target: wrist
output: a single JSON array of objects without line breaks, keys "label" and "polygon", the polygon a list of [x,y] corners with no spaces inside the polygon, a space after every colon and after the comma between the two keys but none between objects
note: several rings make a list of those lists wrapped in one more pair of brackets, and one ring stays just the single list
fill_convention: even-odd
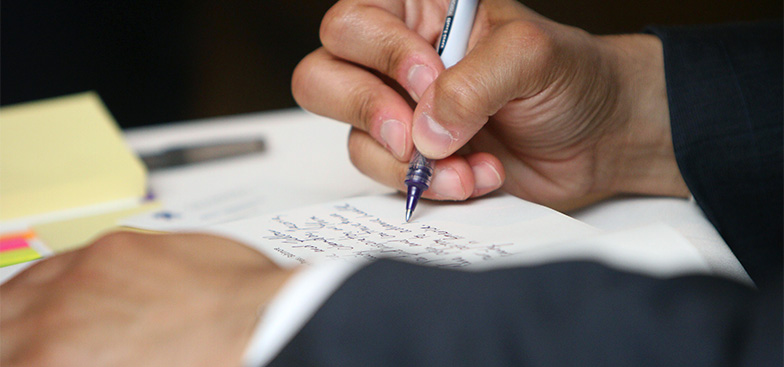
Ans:
[{"label": "wrist", "polygon": [[660,40],[656,36],[641,34],[633,35],[607,36],[600,37],[612,58],[619,89],[619,102],[618,117],[621,128],[608,133],[604,141],[600,142],[598,148],[600,156],[607,157],[605,171],[609,173],[609,191],[617,193],[685,197],[689,196],[689,191],[678,169],[672,142],[662,48]]},{"label": "wrist", "polygon": [[270,262],[261,267],[249,267],[235,279],[232,294],[222,300],[227,306],[220,315],[234,326],[233,331],[226,337],[233,337],[235,341],[232,345],[236,347],[236,355],[241,355],[245,351],[261,315],[265,312],[267,307],[287,281],[294,275],[296,269],[283,269]]}]

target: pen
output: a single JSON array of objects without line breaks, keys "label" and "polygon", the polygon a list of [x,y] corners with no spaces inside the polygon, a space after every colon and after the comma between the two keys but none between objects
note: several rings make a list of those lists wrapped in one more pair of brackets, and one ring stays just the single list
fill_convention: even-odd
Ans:
[{"label": "pen", "polygon": [[261,152],[265,150],[265,143],[263,139],[259,138],[250,138],[244,137],[234,140],[224,140],[186,146],[178,146],[170,148],[164,151],[151,154],[143,154],[140,157],[150,171],[187,165]]},{"label": "pen", "polygon": [[[455,64],[465,55],[476,12],[478,0],[451,0],[438,45],[437,51],[445,67],[449,68]],[[409,164],[409,169],[405,181],[407,188],[406,213],[404,219],[408,222],[422,194],[429,188],[434,166],[434,161],[423,156],[416,148]]]}]

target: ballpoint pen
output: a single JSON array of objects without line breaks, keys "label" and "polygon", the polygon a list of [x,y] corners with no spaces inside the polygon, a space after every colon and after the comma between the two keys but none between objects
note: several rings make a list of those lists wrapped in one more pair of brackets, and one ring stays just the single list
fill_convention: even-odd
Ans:
[{"label": "ballpoint pen", "polygon": [[[465,55],[469,38],[476,13],[478,0],[451,0],[437,49],[445,68],[449,68],[458,62]],[[407,188],[406,212],[405,218],[408,223],[421,196],[429,187],[434,167],[434,161],[425,157],[416,149],[409,164],[409,169],[405,181]]]},{"label": "ballpoint pen", "polygon": [[164,151],[150,154],[142,154],[140,157],[150,171],[187,165],[261,152],[265,150],[265,143],[263,139],[256,137],[241,137],[236,139],[228,140],[213,141],[201,144],[196,144],[172,147]]}]

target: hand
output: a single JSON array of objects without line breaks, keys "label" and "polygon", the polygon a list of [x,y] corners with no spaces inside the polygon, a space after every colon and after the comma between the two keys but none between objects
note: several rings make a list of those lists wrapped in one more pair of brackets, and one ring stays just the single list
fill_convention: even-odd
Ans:
[{"label": "hand", "polygon": [[261,254],[236,242],[215,236],[190,234],[170,235],[148,235],[129,233],[114,233],[99,239],[89,247],[44,260],[23,272],[2,286],[2,308],[0,314],[1,366],[239,366],[244,349],[256,324],[259,310],[272,296],[291,273],[276,266]]},{"label": "hand", "polygon": [[348,142],[351,159],[362,172],[383,183],[404,191],[403,181],[414,145],[427,157],[439,159],[427,198],[457,200],[484,195],[502,186],[513,195],[561,209],[573,208],[618,193],[685,196],[689,194],[676,165],[671,141],[661,45],[655,36],[643,35],[599,37],[550,21],[512,0],[481,0],[466,57],[446,72],[433,46],[439,36],[449,0],[417,1],[344,0],[336,4],[325,16],[321,28],[322,47],[304,58],[293,74],[292,88],[295,99],[304,109],[354,125]]}]

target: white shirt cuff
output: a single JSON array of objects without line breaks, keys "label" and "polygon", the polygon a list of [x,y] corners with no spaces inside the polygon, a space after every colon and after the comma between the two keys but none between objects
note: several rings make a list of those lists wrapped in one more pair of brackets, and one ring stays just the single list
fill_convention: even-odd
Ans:
[{"label": "white shirt cuff", "polygon": [[268,305],[262,316],[246,349],[243,361],[243,367],[259,367],[267,365],[299,331],[316,312],[321,305],[330,297],[339,286],[364,264],[342,261],[333,261],[308,267],[301,270],[290,279]]}]

